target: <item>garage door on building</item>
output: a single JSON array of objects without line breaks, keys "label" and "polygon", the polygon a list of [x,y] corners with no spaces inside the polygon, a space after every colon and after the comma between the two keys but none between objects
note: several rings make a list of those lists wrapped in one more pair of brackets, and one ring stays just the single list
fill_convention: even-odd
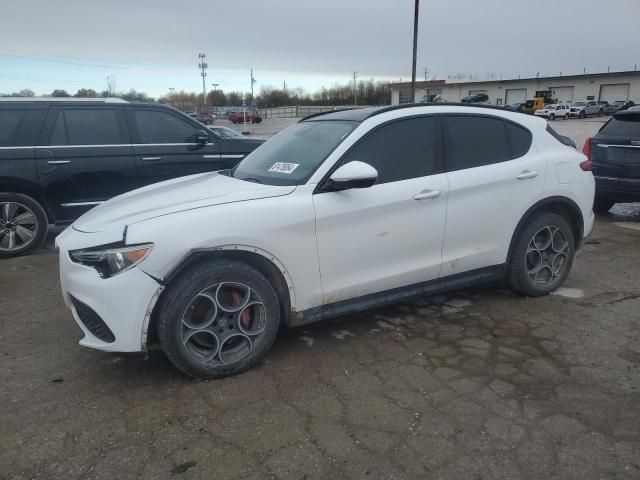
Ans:
[{"label": "garage door on building", "polygon": [[548,89],[552,91],[552,98],[557,98],[559,103],[573,102],[574,98],[573,99],[574,90],[574,86],[567,86],[565,87],[551,87]]},{"label": "garage door on building", "polygon": [[615,84],[601,85],[600,90],[599,101],[606,101],[611,103],[620,100],[626,101],[629,97],[630,86],[629,82],[624,84]]},{"label": "garage door on building", "polygon": [[523,89],[506,89],[505,98],[505,104],[510,105],[516,103],[524,103],[527,99],[527,89],[525,88]]}]

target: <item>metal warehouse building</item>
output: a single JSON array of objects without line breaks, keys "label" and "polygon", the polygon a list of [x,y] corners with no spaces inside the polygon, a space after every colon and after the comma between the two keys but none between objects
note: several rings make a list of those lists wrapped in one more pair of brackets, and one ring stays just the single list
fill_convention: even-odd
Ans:
[{"label": "metal warehouse building", "polygon": [[[568,102],[589,100],[604,101],[631,100],[640,104],[640,71],[627,71],[625,72],[601,73],[565,76],[502,80],[482,81],[454,80],[437,80],[416,82],[416,101],[426,101],[432,95],[441,94],[447,101],[458,102],[465,96],[476,93],[488,94],[490,103],[500,105],[521,102],[534,97],[536,90],[552,90],[553,96],[561,102]],[[411,82],[391,83],[393,105],[411,102]]]}]

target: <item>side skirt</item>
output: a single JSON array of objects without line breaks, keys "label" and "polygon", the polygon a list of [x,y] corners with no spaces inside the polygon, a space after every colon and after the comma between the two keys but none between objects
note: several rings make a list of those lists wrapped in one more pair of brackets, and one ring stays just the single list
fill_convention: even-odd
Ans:
[{"label": "side skirt", "polygon": [[407,286],[370,294],[317,307],[298,312],[292,313],[288,325],[295,327],[319,321],[325,319],[379,307],[418,297],[432,295],[480,284],[500,280],[505,277],[507,265],[503,264],[487,267]]}]

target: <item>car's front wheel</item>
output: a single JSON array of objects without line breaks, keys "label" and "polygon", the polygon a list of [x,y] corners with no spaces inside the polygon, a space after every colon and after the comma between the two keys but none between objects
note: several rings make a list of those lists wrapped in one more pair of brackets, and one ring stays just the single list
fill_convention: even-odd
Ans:
[{"label": "car's front wheel", "polygon": [[555,116],[552,112],[549,116],[549,120],[553,121],[554,119],[555,121]]},{"label": "car's front wheel", "polygon": [[575,251],[575,239],[572,229],[562,216],[552,213],[543,212],[533,218],[519,234],[517,238],[508,267],[508,280],[512,288],[521,293],[528,296],[540,296],[548,294],[558,288],[564,282],[570,271],[573,262]]},{"label": "car's front wheel", "polygon": [[217,259],[200,262],[187,270],[169,285],[158,305],[157,331],[162,350],[177,368],[188,375],[199,378],[219,378],[239,373],[254,366],[269,350],[276,336],[280,321],[280,310],[277,294],[269,282],[260,272],[246,264],[235,261]]},{"label": "car's front wheel", "polygon": [[33,250],[42,244],[46,237],[48,226],[47,216],[41,205],[31,197],[20,193],[0,193],[0,258],[17,256],[25,254]]}]

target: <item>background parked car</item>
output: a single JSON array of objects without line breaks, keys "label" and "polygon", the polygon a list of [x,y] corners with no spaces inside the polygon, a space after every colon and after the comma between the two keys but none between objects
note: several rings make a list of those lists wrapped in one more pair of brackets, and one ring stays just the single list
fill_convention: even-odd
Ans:
[{"label": "background parked car", "polygon": [[593,115],[604,115],[604,106],[599,104],[595,101],[578,101],[571,104],[570,111],[570,115],[573,117],[585,118],[586,116]]},{"label": "background parked car", "polygon": [[505,105],[505,109],[512,111],[523,112],[523,108],[526,106],[526,102],[519,102],[508,105]]},{"label": "background parked car", "polygon": [[485,103],[489,102],[489,98],[487,94],[481,93],[476,93],[463,97],[461,100],[462,103]]},{"label": "background parked car", "polygon": [[534,114],[537,116],[548,118],[550,120],[554,120],[557,118],[561,118],[565,120],[569,119],[569,106],[565,104],[547,104],[541,109],[535,111]]},{"label": "background parked car", "polygon": [[261,123],[262,117],[255,113],[246,112],[244,115],[243,112],[233,112],[228,115],[228,120],[235,124],[247,122],[248,123]]},{"label": "background parked car", "polygon": [[610,114],[614,114],[615,112],[627,110],[631,107],[635,106],[635,102],[628,100],[619,100],[612,103],[606,108],[605,113]]},{"label": "background parked car", "polygon": [[592,169],[596,182],[596,196],[594,206],[595,211],[607,211],[617,202],[625,202],[640,201],[640,111],[627,110],[615,114],[599,131],[594,137],[586,140],[583,151],[592,163]]},{"label": "background parked car", "polygon": [[117,99],[0,99],[0,210],[4,211],[2,230],[8,225],[11,230],[10,238],[0,250],[0,257],[18,255],[34,249],[44,240],[49,224],[67,225],[92,207],[112,197],[143,186],[181,176],[230,168],[261,144],[264,140],[244,138],[225,138],[207,129],[187,115],[166,105],[127,102]]},{"label": "background parked car", "polygon": [[199,112],[195,117],[199,122],[208,125],[212,124],[215,120],[217,116],[210,112]]}]

